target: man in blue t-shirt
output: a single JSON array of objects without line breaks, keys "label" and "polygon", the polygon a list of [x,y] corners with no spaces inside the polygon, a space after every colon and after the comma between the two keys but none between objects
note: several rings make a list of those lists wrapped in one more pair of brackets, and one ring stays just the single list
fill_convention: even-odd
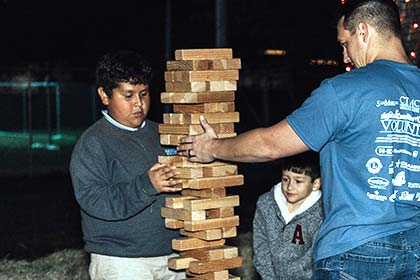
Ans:
[{"label": "man in blue t-shirt", "polygon": [[217,159],[246,162],[263,162],[311,150],[320,151],[320,162],[323,181],[323,197],[325,220],[320,229],[314,253],[315,260],[314,279],[413,279],[420,274],[419,260],[420,248],[420,70],[410,63],[402,44],[400,18],[397,6],[392,0],[366,0],[358,1],[348,0],[343,8],[337,27],[337,38],[343,49],[343,61],[355,65],[355,70],[324,81],[301,106],[285,119],[272,127],[255,129],[230,139],[219,139],[203,117],[201,121],[206,133],[196,136],[186,137],[178,148],[179,154],[190,157],[190,161],[208,162]]}]

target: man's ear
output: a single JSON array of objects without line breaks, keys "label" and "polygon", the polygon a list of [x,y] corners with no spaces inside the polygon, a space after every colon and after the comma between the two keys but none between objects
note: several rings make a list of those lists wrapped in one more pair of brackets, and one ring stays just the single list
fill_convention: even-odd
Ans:
[{"label": "man's ear", "polygon": [[357,27],[356,33],[357,31],[357,33],[364,43],[366,43],[368,39],[369,35],[369,25],[364,22],[360,22]]},{"label": "man's ear", "polygon": [[97,91],[100,98],[103,104],[103,105],[107,106],[109,103],[109,98],[107,94],[105,92],[103,88],[104,87],[98,87]]},{"label": "man's ear", "polygon": [[314,180],[312,190],[315,191],[320,189],[321,187],[321,178],[318,178]]}]

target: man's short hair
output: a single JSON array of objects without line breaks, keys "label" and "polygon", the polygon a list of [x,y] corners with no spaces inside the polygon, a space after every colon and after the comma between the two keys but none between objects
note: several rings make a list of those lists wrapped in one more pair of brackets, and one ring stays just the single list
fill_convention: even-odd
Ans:
[{"label": "man's short hair", "polygon": [[369,23],[371,25],[376,29],[378,33],[384,36],[391,34],[401,39],[401,25],[398,7],[393,0],[347,0],[343,6],[340,13],[340,17],[344,16],[344,20],[343,24],[344,28],[354,34],[358,23],[363,22]]},{"label": "man's short hair", "polygon": [[320,177],[320,172],[319,157],[318,153],[311,151],[306,152],[289,157],[284,158],[283,165],[283,171],[290,171],[296,173],[307,175],[311,177],[312,181]]},{"label": "man's short hair", "polygon": [[152,78],[152,69],[149,63],[139,54],[133,51],[125,50],[121,50],[116,52],[106,54],[98,60],[96,71],[96,81],[97,87],[102,87],[107,95],[111,97],[112,93],[112,89],[117,88],[121,82],[126,82],[135,85],[140,84],[149,85]]}]

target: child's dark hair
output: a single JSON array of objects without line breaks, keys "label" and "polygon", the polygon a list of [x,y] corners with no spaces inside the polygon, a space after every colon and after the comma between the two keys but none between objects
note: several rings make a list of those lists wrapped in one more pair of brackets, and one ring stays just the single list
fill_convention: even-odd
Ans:
[{"label": "child's dark hair", "polygon": [[307,175],[311,177],[312,181],[320,177],[319,154],[311,151],[309,151],[289,157],[284,158],[283,166],[283,170],[291,171],[291,172],[303,174]]},{"label": "child's dark hair", "polygon": [[96,81],[97,87],[102,87],[107,95],[111,97],[112,93],[112,89],[117,88],[121,82],[127,82],[134,85],[140,84],[149,85],[152,78],[152,69],[149,63],[139,54],[133,51],[125,50],[121,50],[116,52],[106,54],[98,61],[96,69]]}]

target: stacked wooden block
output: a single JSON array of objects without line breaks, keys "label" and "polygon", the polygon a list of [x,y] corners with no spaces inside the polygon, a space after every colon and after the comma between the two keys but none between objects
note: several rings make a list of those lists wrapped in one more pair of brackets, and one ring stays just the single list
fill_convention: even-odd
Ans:
[{"label": "stacked wooden block", "polygon": [[[237,236],[236,228],[239,224],[239,217],[234,214],[234,207],[239,205],[239,195],[227,195],[226,188],[243,185],[243,176],[238,174],[237,166],[229,163],[218,161],[207,164],[189,162],[188,158],[175,155],[159,157],[159,162],[169,165],[175,165],[180,173],[179,178],[183,179],[181,196],[167,198],[165,207],[161,209],[161,213],[165,220],[166,227],[180,230],[182,238],[173,240],[172,245],[173,249],[179,252],[180,257],[169,259],[169,268],[176,270],[186,269],[187,279],[211,279],[215,280],[236,279],[240,278],[229,274],[229,270],[242,266],[242,257],[238,255],[238,248],[226,245],[224,239]],[[188,135],[195,135],[203,132],[199,119],[200,114],[205,116],[210,125],[214,128],[219,138],[223,138],[235,136],[234,123],[239,121],[239,113],[235,111],[235,91],[241,65],[240,59],[233,59],[231,49],[188,49],[175,51],[175,61],[168,61],[165,74],[166,92],[161,93],[161,102],[173,104],[173,113],[164,114],[163,123],[159,127],[160,139],[162,145],[178,146],[180,139]]]}]

